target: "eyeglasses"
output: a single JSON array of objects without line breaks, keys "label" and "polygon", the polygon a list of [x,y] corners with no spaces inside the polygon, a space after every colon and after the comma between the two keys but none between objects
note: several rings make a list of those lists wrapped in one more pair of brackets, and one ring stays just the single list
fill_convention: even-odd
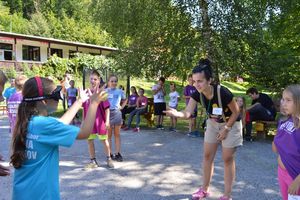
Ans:
[{"label": "eyeglasses", "polygon": [[110,82],[116,82],[117,83],[119,81],[115,80],[111,80]]}]

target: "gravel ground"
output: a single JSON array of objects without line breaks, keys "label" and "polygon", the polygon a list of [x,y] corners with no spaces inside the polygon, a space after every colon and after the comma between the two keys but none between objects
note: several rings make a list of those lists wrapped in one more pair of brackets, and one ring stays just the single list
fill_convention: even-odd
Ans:
[{"label": "gravel ground", "polygon": [[[101,166],[93,170],[85,170],[84,167],[89,161],[86,141],[76,141],[74,145],[70,148],[60,148],[60,181],[61,199],[68,200],[76,199],[95,200],[101,199],[108,200],[182,200],[191,199],[191,195],[201,183],[201,167],[203,143],[203,138],[191,138],[180,132],[159,131],[153,129],[143,130],[137,134],[130,131],[125,132],[121,132],[122,138],[122,151],[124,158],[124,162],[115,162],[115,168],[113,170],[106,168],[102,144],[96,141],[96,154]],[[280,199],[279,189],[276,172],[277,171],[276,156],[271,150],[271,141],[262,141],[260,142],[244,143],[244,145],[238,149],[236,157],[236,180],[233,189],[233,199],[246,200],[275,200]],[[217,199],[222,194],[223,188],[223,164],[221,156],[221,148],[219,148],[215,160],[215,169],[211,184],[211,197],[206,199]],[[8,131],[8,124],[7,117],[2,115],[0,118],[0,151],[6,161],[1,163],[8,166],[9,148],[11,137]],[[10,177],[0,177],[0,200],[11,199],[13,170]]]}]

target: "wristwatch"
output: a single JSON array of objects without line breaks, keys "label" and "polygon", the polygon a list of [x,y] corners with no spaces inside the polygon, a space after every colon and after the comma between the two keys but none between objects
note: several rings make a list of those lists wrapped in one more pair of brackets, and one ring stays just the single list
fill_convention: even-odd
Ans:
[{"label": "wristwatch", "polygon": [[227,127],[229,126],[225,125],[224,128],[229,131],[233,128],[231,127]]}]

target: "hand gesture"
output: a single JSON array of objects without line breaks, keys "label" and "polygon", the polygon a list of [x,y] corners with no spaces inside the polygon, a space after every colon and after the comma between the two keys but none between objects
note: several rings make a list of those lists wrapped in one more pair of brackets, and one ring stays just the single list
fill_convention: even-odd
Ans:
[{"label": "hand gesture", "polygon": [[178,111],[176,109],[168,107],[166,111],[162,111],[168,116],[177,117]]},{"label": "hand gesture", "polygon": [[82,102],[83,103],[87,101],[90,97],[92,93],[91,92],[89,89],[82,90],[84,89],[80,88],[77,90],[79,91],[78,95],[79,93],[79,98]]},{"label": "hand gesture", "polygon": [[107,92],[104,90],[105,86],[104,84],[101,88],[98,88],[97,86],[97,88],[90,97],[91,102],[96,102],[98,104],[103,101],[107,100],[107,96],[108,96]]},{"label": "hand gesture", "polygon": [[105,123],[106,129],[107,131],[110,127],[110,125],[109,121]]},{"label": "hand gesture", "polygon": [[220,141],[225,140],[227,136],[229,131],[227,129],[223,128],[219,133],[217,136],[217,140]]},{"label": "hand gesture", "polygon": [[300,181],[298,180],[297,179],[297,178],[300,179],[297,177],[292,183],[289,187],[288,190],[288,194],[294,195],[298,195],[298,192],[300,188]]}]

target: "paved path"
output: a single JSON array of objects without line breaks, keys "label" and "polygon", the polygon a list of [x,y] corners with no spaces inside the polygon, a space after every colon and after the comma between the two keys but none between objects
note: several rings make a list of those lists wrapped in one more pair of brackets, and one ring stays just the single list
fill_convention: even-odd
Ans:
[{"label": "paved path", "polygon": [[[115,163],[116,168],[112,170],[105,168],[105,157],[100,143],[96,144],[97,157],[102,166],[95,170],[84,170],[84,166],[88,161],[87,145],[85,141],[78,141],[70,148],[60,148],[60,176],[61,198],[65,200],[81,199],[90,200],[183,200],[190,199],[190,194],[196,190],[201,181],[201,170],[200,165],[202,158],[203,138],[190,138],[182,133],[172,133],[167,131],[143,130],[138,134],[131,132],[122,132],[122,145],[124,157],[124,162],[120,163]],[[253,143],[245,143],[244,146],[238,149],[236,160],[237,170],[236,182],[233,189],[233,199],[244,200],[280,200],[278,184],[276,176],[276,157],[271,150],[271,142],[255,142]],[[212,195],[209,199],[217,199],[221,194],[223,190],[223,163],[221,157],[221,151],[219,147],[215,161],[215,171],[211,185],[211,191]],[[0,116],[0,152],[8,161],[10,137],[8,131],[7,118],[4,116]],[[0,177],[0,200],[11,199],[13,170],[11,177]],[[7,161],[1,164],[8,165]]]}]

